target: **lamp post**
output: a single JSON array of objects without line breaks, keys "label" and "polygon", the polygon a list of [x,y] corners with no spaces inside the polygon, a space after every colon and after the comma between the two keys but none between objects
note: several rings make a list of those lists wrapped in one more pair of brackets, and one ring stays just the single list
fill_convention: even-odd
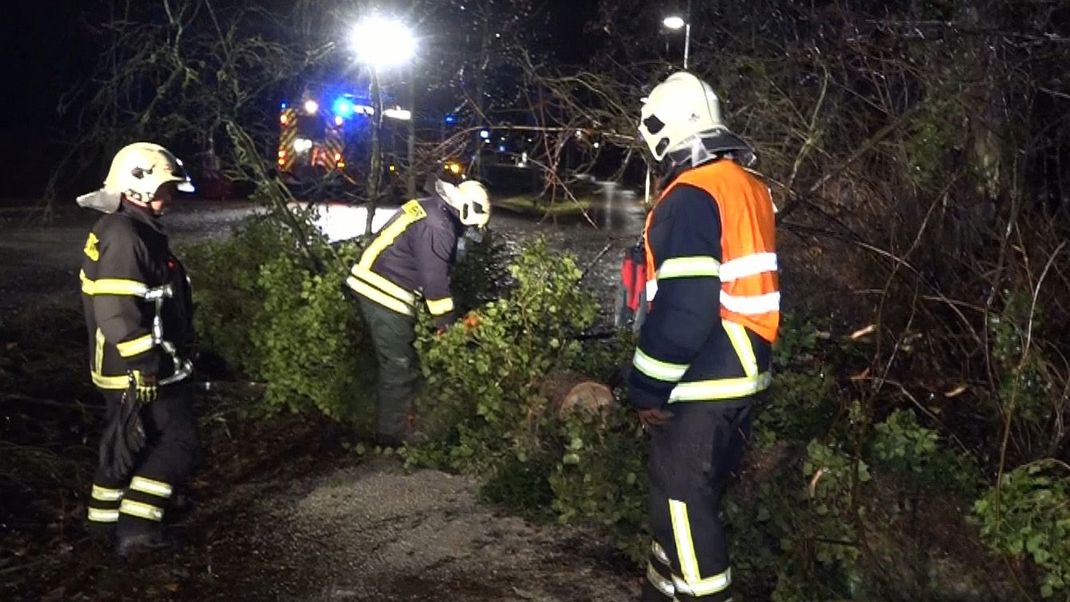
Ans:
[{"label": "lamp post", "polygon": [[686,71],[688,65],[690,38],[690,22],[685,20],[683,16],[676,15],[667,16],[663,21],[663,25],[668,29],[676,31],[682,28],[685,30],[685,41],[683,63],[683,67]]},{"label": "lamp post", "polygon": [[[372,205],[368,215],[368,231],[370,232],[376,199],[378,198],[382,160],[381,155],[380,133],[384,114],[379,77],[381,70],[406,64],[414,57],[417,44],[414,36],[407,26],[397,19],[374,15],[356,24],[352,31],[351,43],[358,61],[370,66],[372,74],[371,92],[373,107],[373,120],[370,168],[367,191]],[[410,129],[414,127],[414,120],[410,114]],[[409,140],[411,145],[413,139],[413,132],[410,131]]]}]

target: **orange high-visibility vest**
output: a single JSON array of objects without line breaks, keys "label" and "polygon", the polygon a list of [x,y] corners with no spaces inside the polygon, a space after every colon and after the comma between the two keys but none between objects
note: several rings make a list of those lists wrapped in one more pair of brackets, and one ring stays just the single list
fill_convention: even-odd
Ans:
[{"label": "orange high-visibility vest", "polygon": [[[722,287],[720,297],[720,314],[723,319],[742,325],[771,343],[776,339],[780,320],[774,209],[768,187],[733,161],[723,159],[684,172],[661,194],[654,208],[647,216],[645,232],[649,232],[651,222],[658,205],[677,185],[686,184],[702,189],[712,196],[720,215],[722,257],[718,272]],[[649,243],[649,237],[645,237],[648,299],[653,299],[656,294],[656,261]]]}]

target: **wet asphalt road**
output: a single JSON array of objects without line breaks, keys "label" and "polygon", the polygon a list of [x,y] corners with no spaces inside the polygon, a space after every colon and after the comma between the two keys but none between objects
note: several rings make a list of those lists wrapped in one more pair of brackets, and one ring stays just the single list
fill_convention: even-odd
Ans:
[{"label": "wet asphalt road", "polygon": [[[65,305],[78,303],[79,293],[78,272],[80,268],[83,246],[87,233],[101,214],[74,205],[57,207],[48,223],[43,222],[42,204],[35,202],[18,202],[2,201],[0,205],[0,321],[17,309],[29,303],[57,303]],[[221,202],[192,201],[179,204],[164,218],[174,245],[228,234],[232,228],[255,213],[256,207],[246,202]]]},{"label": "wet asphalt road", "polygon": [[[100,213],[71,204],[56,206],[50,221],[44,223],[41,203],[34,201],[0,201],[0,324],[16,310],[30,303],[77,305],[79,298],[78,274],[85,237]],[[608,286],[615,279],[620,255],[618,251],[633,243],[642,227],[643,207],[635,194],[610,184],[602,187],[601,204],[590,212],[591,222],[577,216],[555,222],[511,215],[501,210],[495,214],[491,227],[520,244],[536,235],[544,236],[553,247],[575,253],[585,268],[608,243],[611,248],[592,267],[587,280],[598,285],[602,280]],[[250,203],[241,201],[191,201],[175,202],[163,219],[175,247],[205,239],[227,236],[233,228],[262,210]],[[361,209],[334,205],[331,210],[328,234],[333,238],[347,238],[360,229],[366,216]],[[377,216],[377,226],[386,220]]]}]

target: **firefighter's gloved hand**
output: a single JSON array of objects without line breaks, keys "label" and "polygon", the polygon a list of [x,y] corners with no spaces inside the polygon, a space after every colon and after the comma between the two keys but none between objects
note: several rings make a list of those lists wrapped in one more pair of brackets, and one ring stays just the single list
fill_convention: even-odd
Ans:
[{"label": "firefighter's gloved hand", "polygon": [[130,384],[130,391],[137,402],[143,404],[151,403],[157,400],[159,395],[159,388],[156,374],[144,373],[139,370],[133,370],[129,372]]},{"label": "firefighter's gloved hand", "polygon": [[648,430],[661,427],[670,423],[673,415],[670,411],[654,408],[649,409],[642,409],[638,410],[639,418],[643,426],[644,430]]}]

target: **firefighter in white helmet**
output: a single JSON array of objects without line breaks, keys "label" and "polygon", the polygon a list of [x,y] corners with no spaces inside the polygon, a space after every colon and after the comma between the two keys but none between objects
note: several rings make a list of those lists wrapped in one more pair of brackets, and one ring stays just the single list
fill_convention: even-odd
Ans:
[{"label": "firefighter in white helmet", "polygon": [[752,149],[724,125],[719,99],[708,85],[692,74],[680,71],[654,88],[642,104],[639,132],[652,157],[666,171],[661,193],[647,219],[644,236],[649,313],[643,323],[629,378],[629,397],[650,437],[649,475],[650,483],[649,513],[653,536],[643,600],[724,602],[731,599],[731,573],[724,530],[719,514],[722,493],[731,473],[739,466],[751,428],[751,407],[756,397],[770,386],[771,346],[778,333],[780,296],[777,278],[774,209],[767,186],[744,168],[755,160]]},{"label": "firefighter in white helmet", "polygon": [[457,185],[441,180],[435,180],[431,198],[410,201],[386,224],[350,271],[346,284],[356,295],[375,347],[379,368],[379,392],[376,413],[376,437],[383,445],[397,445],[409,439],[413,431],[413,401],[418,389],[420,378],[417,355],[413,346],[416,306],[422,299],[440,329],[456,320],[450,284],[450,271],[457,259],[459,242],[467,229],[483,230],[489,221],[491,210],[488,192],[484,185],[474,180],[467,180]]},{"label": "firefighter in white helmet", "polygon": [[187,478],[197,451],[191,396],[186,382],[193,368],[185,356],[193,336],[191,294],[185,269],[170,251],[168,238],[159,219],[178,191],[193,191],[181,162],[163,146],[141,142],[128,145],[116,153],[103,188],[79,198],[79,204],[107,213],[93,227],[85,242],[80,281],[89,341],[89,366],[93,383],[106,399],[107,424],[101,441],[99,462],[87,507],[89,530],[115,538],[119,555],[128,558],[141,550],[163,546],[162,521],[179,485]]}]

